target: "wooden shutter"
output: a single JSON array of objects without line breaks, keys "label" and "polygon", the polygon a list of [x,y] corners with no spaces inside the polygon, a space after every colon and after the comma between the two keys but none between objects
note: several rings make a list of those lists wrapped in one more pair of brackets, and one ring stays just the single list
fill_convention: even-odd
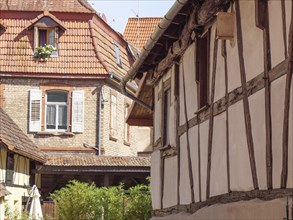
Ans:
[{"label": "wooden shutter", "polygon": [[72,92],[72,132],[82,133],[84,128],[84,91],[82,90],[77,90]]},{"label": "wooden shutter", "polygon": [[32,132],[36,132],[41,131],[41,110],[42,98],[42,94],[41,90],[37,89],[33,89],[31,90],[30,91],[30,105],[29,110],[30,108],[29,117],[29,131]]}]

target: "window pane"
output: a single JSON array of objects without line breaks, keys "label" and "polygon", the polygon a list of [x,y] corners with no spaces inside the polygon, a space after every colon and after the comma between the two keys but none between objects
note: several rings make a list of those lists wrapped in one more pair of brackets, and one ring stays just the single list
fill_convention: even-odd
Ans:
[{"label": "window pane", "polygon": [[56,106],[48,105],[47,107],[46,124],[46,128],[49,129],[55,129],[56,125]]},{"label": "window pane", "polygon": [[67,103],[67,92],[57,91],[49,91],[51,92],[47,92],[47,102],[63,102]]},{"label": "window pane", "polygon": [[58,111],[58,129],[67,129],[67,106],[59,106]]},{"label": "window pane", "polygon": [[45,46],[43,45],[47,44],[47,30],[41,29],[39,29],[39,46]]},{"label": "window pane", "polygon": [[55,46],[55,30],[48,30],[49,32],[49,37],[48,44],[53,45],[51,46]]}]

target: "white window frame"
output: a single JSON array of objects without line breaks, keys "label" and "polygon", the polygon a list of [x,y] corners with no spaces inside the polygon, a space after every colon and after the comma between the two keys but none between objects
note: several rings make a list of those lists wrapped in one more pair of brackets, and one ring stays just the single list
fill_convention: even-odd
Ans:
[{"label": "white window frame", "polygon": [[[54,91],[56,92],[62,92],[67,93],[67,102],[48,102],[47,99],[47,93],[55,90],[49,90],[47,92],[46,90],[45,101],[45,121],[44,128],[45,126],[45,131],[63,131],[63,132],[68,130],[69,115],[68,96],[68,91],[56,90]],[[47,106],[50,106],[48,105],[52,105],[56,106],[56,113],[55,118],[56,122],[55,129],[48,129],[47,126]],[[58,129],[59,113],[59,106],[66,106],[67,108],[67,116],[66,125],[66,129]]]}]

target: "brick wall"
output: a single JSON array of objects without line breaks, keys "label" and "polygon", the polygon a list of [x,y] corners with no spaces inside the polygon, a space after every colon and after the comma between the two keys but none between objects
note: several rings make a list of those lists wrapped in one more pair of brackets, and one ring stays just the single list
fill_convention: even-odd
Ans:
[{"label": "brick wall", "polygon": [[[2,78],[1,80],[2,88],[6,88],[2,92],[5,99],[3,104],[3,108],[6,112],[33,141],[40,147],[77,147],[82,148],[84,143],[93,146],[98,146],[98,110],[99,98],[97,86],[102,84],[102,81],[94,80],[67,80],[60,80],[16,78]],[[80,134],[75,134],[72,136],[65,136],[37,135],[28,131],[29,121],[29,89],[39,89],[43,86],[48,84],[53,85],[63,84],[68,85],[74,90],[84,90],[85,97],[84,104],[84,132]],[[137,155],[137,148],[141,151],[144,147],[141,140],[148,140],[150,135],[148,130],[139,133],[136,127],[130,127],[130,136],[129,145],[125,144],[124,140],[125,108],[125,102],[131,103],[131,100],[119,93],[117,93],[117,113],[116,117],[118,130],[116,137],[116,140],[111,139],[109,134],[110,128],[110,89],[107,85],[102,87],[103,95],[103,101],[101,115],[101,136],[100,143],[104,155],[123,156],[132,156]],[[145,141],[143,144],[148,145]]]}]

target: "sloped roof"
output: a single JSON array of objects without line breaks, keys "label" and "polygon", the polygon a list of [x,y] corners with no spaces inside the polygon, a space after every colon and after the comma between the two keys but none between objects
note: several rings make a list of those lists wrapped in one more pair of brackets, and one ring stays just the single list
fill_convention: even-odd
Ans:
[{"label": "sloped roof", "polygon": [[18,154],[36,161],[43,163],[46,161],[46,157],[44,153],[39,150],[39,149],[18,126],[4,111],[1,107],[0,110],[0,143],[3,143],[9,148],[7,149]]},{"label": "sloped roof", "polygon": [[[18,12],[0,12],[0,23],[7,27],[5,31],[0,33],[0,74],[29,75],[41,77],[45,76],[52,77],[63,75],[69,77],[81,77],[102,78],[109,77],[109,73],[113,71],[122,76],[126,73],[130,65],[130,57],[126,49],[127,45],[125,41],[99,17],[95,14],[90,14],[86,16],[82,14],[73,12],[70,16],[50,11],[50,17],[62,23],[66,30],[59,30],[58,47],[58,57],[53,57],[44,62],[39,62],[33,56],[34,28],[29,28],[37,19],[49,13],[47,12]],[[122,62],[122,67],[118,67],[114,45],[115,39],[119,43],[120,54]],[[71,0],[63,1],[51,0],[59,2],[81,2]],[[7,1],[0,0],[0,6]],[[35,0],[31,2],[43,2],[40,0]],[[23,2],[19,0],[13,0],[16,2]]]},{"label": "sloped roof", "polygon": [[75,155],[71,155],[65,154],[67,155],[48,155],[48,159],[44,166],[49,166],[76,167],[111,167],[150,167],[150,158],[148,157],[124,157],[104,156],[100,156],[88,154],[89,155],[81,155],[83,154]]},{"label": "sloped roof", "polygon": [[128,18],[128,20],[123,34],[124,38],[134,46],[139,49],[142,49],[145,44],[158,25],[160,21],[163,18],[159,17],[144,17],[142,18]]},{"label": "sloped roof", "polygon": [[0,0],[0,10],[19,11],[45,11],[45,10],[57,12],[69,12],[90,13],[95,13],[95,11],[87,1],[88,0],[41,0],[43,1],[37,0]]}]

